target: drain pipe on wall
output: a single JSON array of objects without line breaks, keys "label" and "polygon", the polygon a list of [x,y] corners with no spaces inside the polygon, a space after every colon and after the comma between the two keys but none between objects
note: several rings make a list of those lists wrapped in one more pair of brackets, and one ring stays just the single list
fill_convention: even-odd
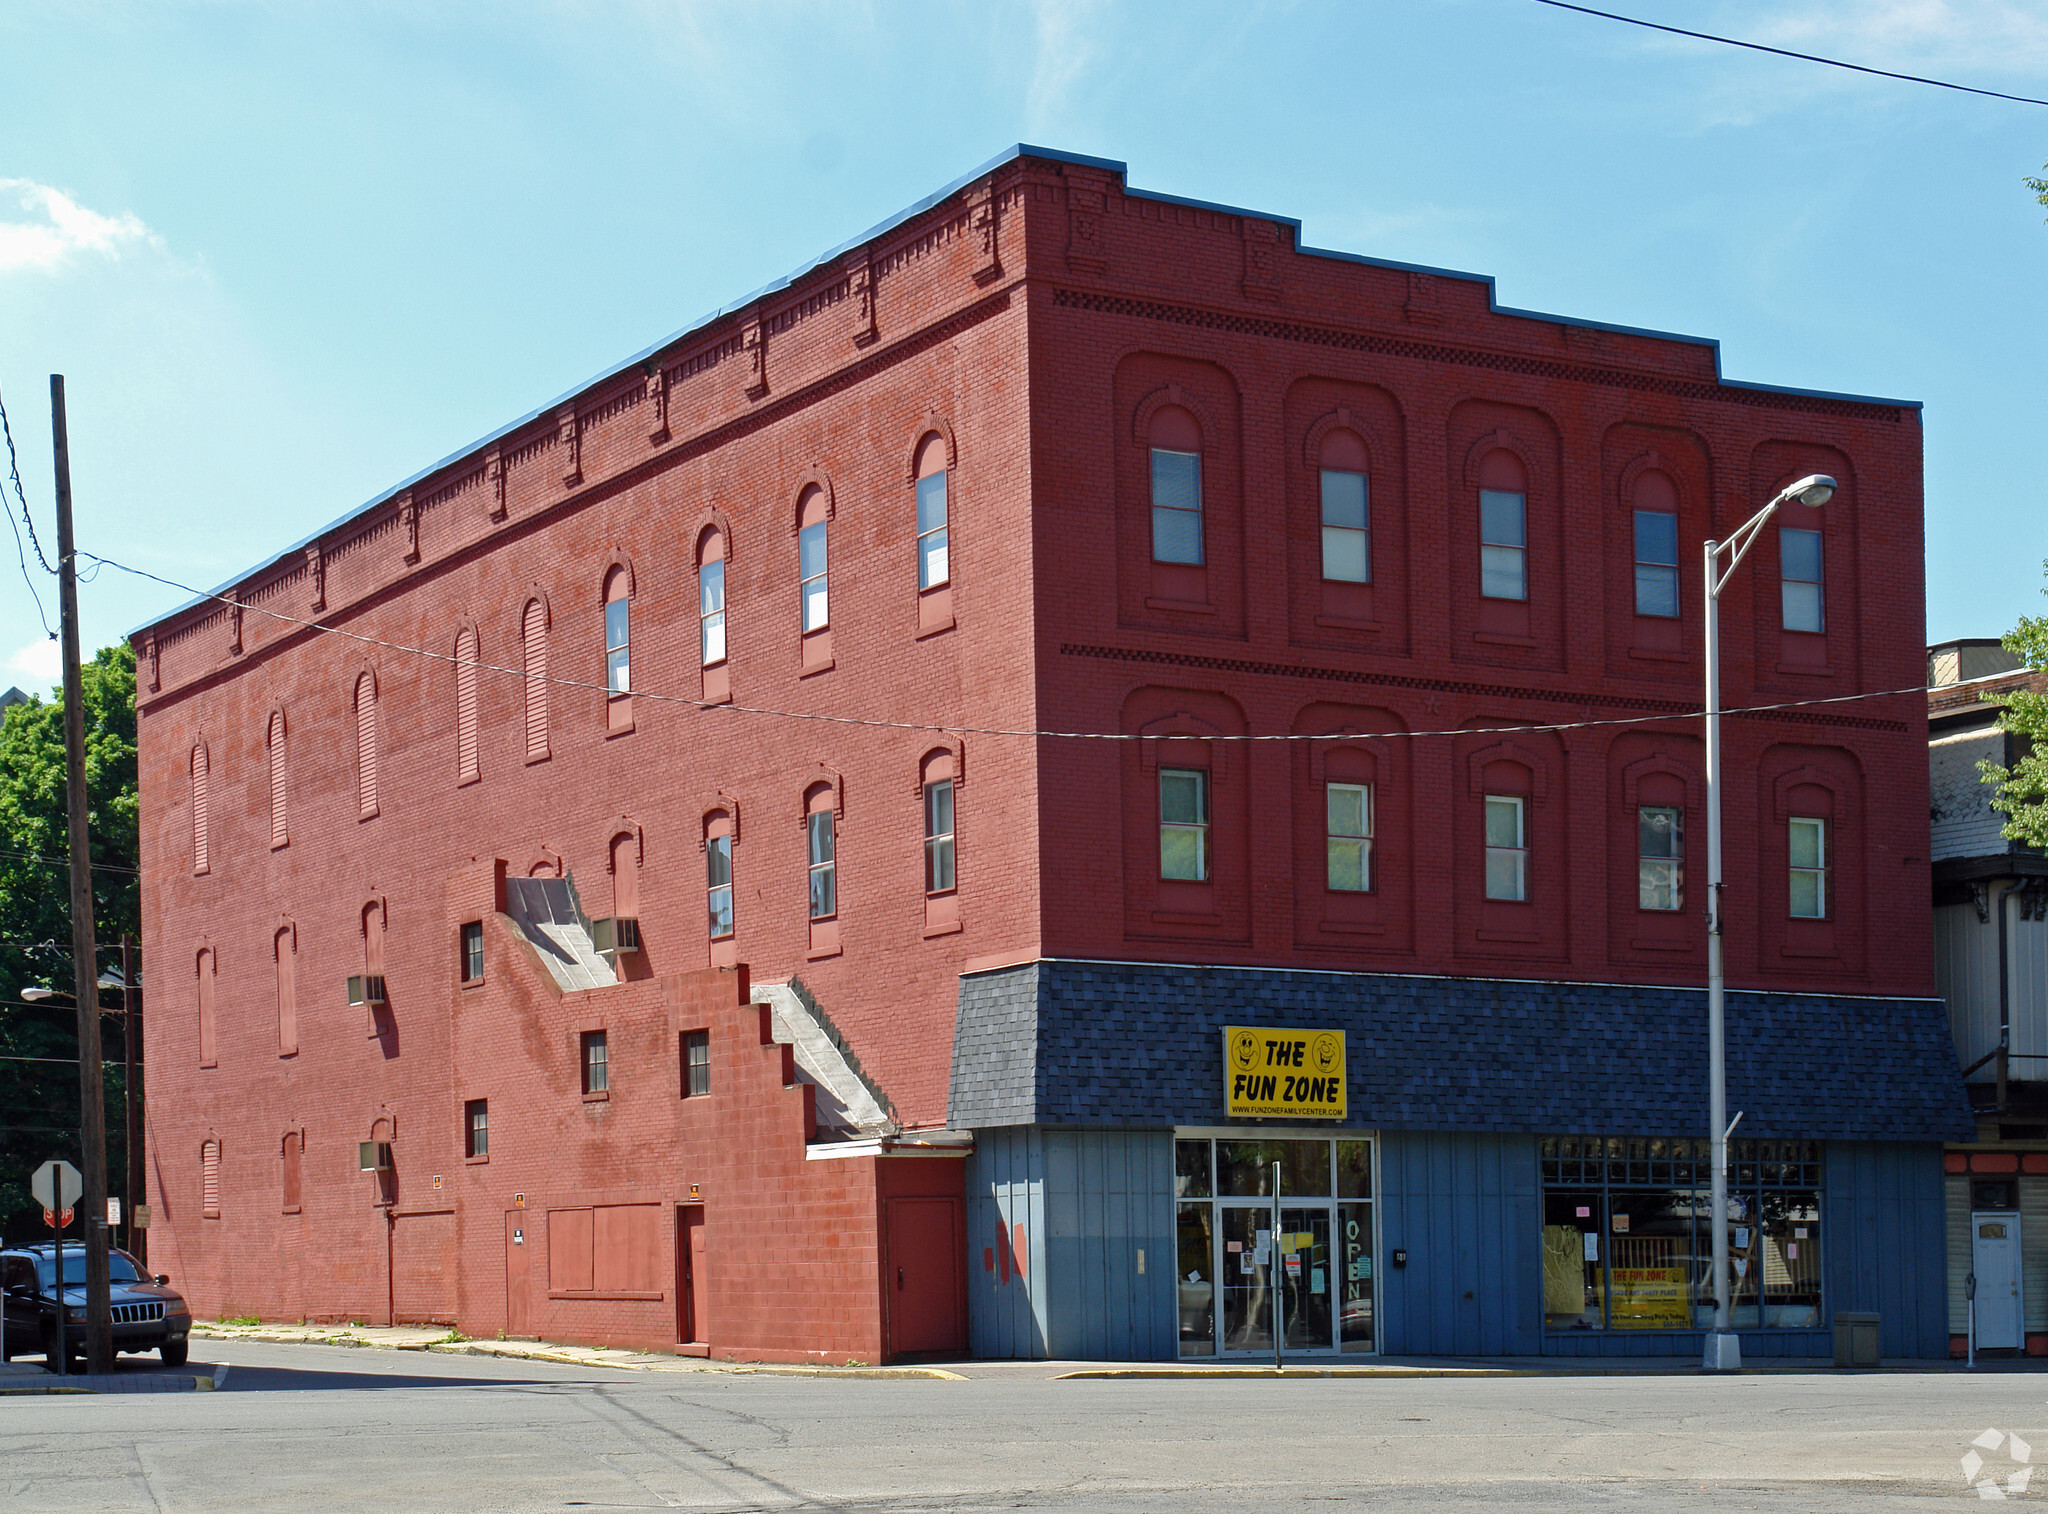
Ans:
[{"label": "drain pipe on wall", "polygon": [[2010,970],[2008,940],[2008,899],[2023,889],[2024,881],[2016,881],[1999,892],[1997,903],[2000,1029],[1996,1098],[1997,1108],[2002,1113],[2006,1108],[2008,1096],[2007,1084],[2010,1055]]}]

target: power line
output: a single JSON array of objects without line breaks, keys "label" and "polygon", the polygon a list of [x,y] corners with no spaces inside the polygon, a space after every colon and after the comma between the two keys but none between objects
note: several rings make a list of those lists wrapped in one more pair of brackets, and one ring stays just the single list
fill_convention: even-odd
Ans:
[{"label": "power line", "polygon": [[[39,561],[46,571],[55,573],[44,556],[35,532],[20,476],[16,451],[4,405],[4,399],[0,399],[0,436],[4,436],[9,458],[10,474],[14,491],[19,502],[22,522],[26,524]],[[51,629],[40,595],[28,571],[20,533],[11,508],[7,513],[10,526],[13,530],[21,573],[38,611],[39,618],[48,637],[55,640],[57,633]]]},{"label": "power line", "polygon": [[1565,0],[1536,0],[1541,4],[1663,32],[1825,65],[1862,73],[2016,102],[2048,106],[2048,100],[2014,95],[1933,78],[1874,68],[1840,60],[1678,27],[1595,9]]},{"label": "power line", "polygon": [[[631,697],[710,711],[867,728],[978,736],[1118,742],[1162,741],[1184,738],[1119,732],[1094,732],[982,727],[939,721],[910,721],[792,711],[714,701],[635,688]],[[436,662],[494,672],[535,684],[611,694],[609,684],[543,675],[424,649],[285,614],[213,591],[202,590],[80,549],[75,555],[189,594],[196,598],[241,608],[289,625]],[[1493,727],[1371,733],[1382,739],[1469,736],[1480,730],[1539,732],[1660,723],[1701,718],[1705,710],[1686,710],[1662,714],[1546,723],[1522,723]],[[1777,711],[1928,693],[1925,684],[1879,691],[1787,701],[1722,710],[1723,715],[1765,714]],[[1224,734],[1199,737],[1206,741],[1241,743],[1336,742],[1356,739],[1347,733]]]},{"label": "power line", "polygon": [[[70,866],[69,860],[50,857],[8,849],[0,849],[0,857],[65,868]],[[92,871],[139,876],[139,869],[110,864],[95,864],[89,864]]]}]

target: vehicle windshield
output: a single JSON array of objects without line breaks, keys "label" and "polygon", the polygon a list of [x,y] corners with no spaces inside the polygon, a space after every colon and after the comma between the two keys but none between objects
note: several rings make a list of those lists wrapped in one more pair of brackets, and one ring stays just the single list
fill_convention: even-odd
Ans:
[{"label": "vehicle windshield", "polygon": [[[63,1256],[65,1286],[83,1286],[86,1281],[86,1259],[83,1248],[66,1247]],[[144,1277],[125,1254],[113,1251],[109,1256],[111,1282],[118,1284],[143,1281]],[[55,1274],[54,1257],[40,1254],[36,1259],[39,1286],[47,1290],[53,1285]]]}]

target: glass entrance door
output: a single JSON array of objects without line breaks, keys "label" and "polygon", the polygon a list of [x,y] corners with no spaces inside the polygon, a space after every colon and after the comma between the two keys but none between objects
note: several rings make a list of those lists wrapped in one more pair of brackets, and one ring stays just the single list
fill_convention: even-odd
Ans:
[{"label": "glass entrance door", "polygon": [[[1286,1354],[1372,1351],[1375,1345],[1374,1268],[1370,1142],[1362,1139],[1181,1139],[1177,1143],[1177,1293],[1182,1357],[1246,1354],[1271,1358],[1276,1301]],[[1276,1234],[1272,1190],[1275,1163],[1280,1171],[1280,1212]]]}]

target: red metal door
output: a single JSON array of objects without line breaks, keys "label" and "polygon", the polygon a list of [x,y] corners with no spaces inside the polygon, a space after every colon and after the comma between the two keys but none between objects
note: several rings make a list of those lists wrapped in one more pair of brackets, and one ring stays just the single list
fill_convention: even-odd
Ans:
[{"label": "red metal door", "polygon": [[534,1332],[530,1279],[530,1257],[540,1238],[531,1214],[524,1210],[513,1210],[506,1213],[506,1335],[516,1338],[533,1336]]},{"label": "red metal door", "polygon": [[679,1205],[677,1209],[676,1245],[678,1318],[678,1344],[700,1344],[708,1342],[706,1287],[704,1209],[702,1205]]},{"label": "red metal door", "polygon": [[963,1297],[964,1246],[960,1200],[943,1197],[890,1198],[887,1205],[888,1257],[887,1291],[891,1354],[960,1354],[965,1351]]}]

